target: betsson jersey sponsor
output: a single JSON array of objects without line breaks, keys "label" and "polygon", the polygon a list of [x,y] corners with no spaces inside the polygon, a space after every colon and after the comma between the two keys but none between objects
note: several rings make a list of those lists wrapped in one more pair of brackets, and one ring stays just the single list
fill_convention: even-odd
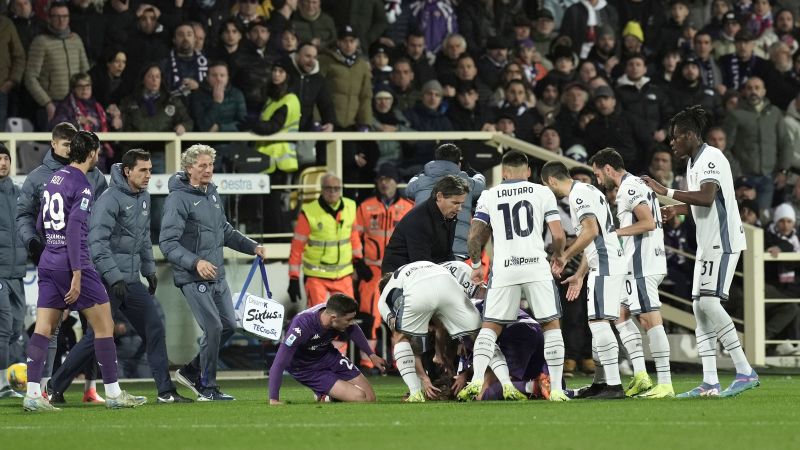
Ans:
[{"label": "betsson jersey sponsor", "polygon": [[537,281],[553,280],[542,236],[547,222],[560,220],[556,199],[552,192],[546,187],[526,181],[507,181],[482,193],[477,204],[474,220],[481,220],[492,227],[493,253],[490,287],[500,287]]}]

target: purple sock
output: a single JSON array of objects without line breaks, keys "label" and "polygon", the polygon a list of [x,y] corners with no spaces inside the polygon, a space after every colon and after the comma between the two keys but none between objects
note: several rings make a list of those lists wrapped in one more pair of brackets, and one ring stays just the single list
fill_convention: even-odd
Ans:
[{"label": "purple sock", "polygon": [[481,400],[485,401],[492,400],[503,400],[503,390],[501,385],[499,382],[495,382],[488,387],[484,393]]},{"label": "purple sock", "polygon": [[48,338],[35,332],[30,339],[27,348],[27,372],[28,382],[37,383],[41,381],[43,372],[47,357],[47,350],[49,342]]},{"label": "purple sock", "polygon": [[114,383],[118,381],[118,374],[116,349],[113,338],[99,338],[95,337],[94,342],[95,355],[100,367],[102,374],[103,383],[106,384]]}]

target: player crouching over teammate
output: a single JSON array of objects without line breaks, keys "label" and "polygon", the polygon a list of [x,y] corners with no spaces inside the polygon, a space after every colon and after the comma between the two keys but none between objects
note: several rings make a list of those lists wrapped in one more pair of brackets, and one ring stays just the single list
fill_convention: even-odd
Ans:
[{"label": "player crouching over teammate", "polygon": [[348,334],[362,352],[367,353],[374,366],[385,372],[386,362],[372,351],[363,332],[354,321],[358,308],[357,302],[352,298],[343,294],[334,294],[326,302],[303,311],[292,320],[286,337],[280,346],[269,373],[269,405],[282,405],[279,395],[283,372],[287,370],[297,381],[313,390],[318,399],[328,395],[331,399],[346,402],[371,402],[377,399],[369,382],[353,363],[332,345],[332,341],[341,334]]},{"label": "player crouching over teammate", "polygon": [[88,320],[95,333],[94,344],[96,356],[102,372],[107,408],[135,407],[145,403],[147,398],[132,396],[121,390],[117,380],[117,356],[113,336],[113,323],[108,295],[92,263],[88,246],[88,224],[93,198],[92,190],[86,175],[97,163],[100,143],[95,133],[79,131],[71,141],[69,158],[70,164],[55,172],[43,191],[43,203],[36,225],[45,236],[46,244],[38,266],[39,288],[36,326],[27,349],[28,375],[27,394],[22,404],[25,411],[57,411],[42,395],[40,383],[46,358],[49,340],[65,309],[81,311]]}]

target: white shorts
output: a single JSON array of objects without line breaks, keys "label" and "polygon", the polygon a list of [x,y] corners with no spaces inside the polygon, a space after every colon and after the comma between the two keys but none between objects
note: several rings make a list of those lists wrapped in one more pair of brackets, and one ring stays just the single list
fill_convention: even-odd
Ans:
[{"label": "white shorts", "polygon": [[484,311],[484,321],[503,324],[513,323],[517,322],[520,305],[521,296],[523,292],[531,308],[534,318],[541,323],[545,323],[561,317],[561,307],[559,291],[553,280],[544,280],[515,285],[489,288],[485,302]]},{"label": "white shorts", "polygon": [[434,316],[440,320],[450,335],[454,338],[476,332],[481,328],[481,315],[466,295],[463,289],[450,274],[443,275],[425,280],[424,289],[404,290],[403,295],[396,299],[392,309],[383,302],[378,306],[382,316],[389,323],[389,317],[394,316],[395,320],[394,331],[413,336],[424,336],[428,334],[429,323]]},{"label": "white shorts", "polygon": [[623,304],[632,314],[636,315],[660,310],[661,304],[658,292],[659,287],[666,275],[653,275],[637,278],[629,274],[625,279],[625,293],[627,296]]},{"label": "white shorts", "polygon": [[692,299],[696,300],[702,297],[716,297],[723,301],[728,299],[730,285],[733,279],[740,252],[732,253],[721,253],[706,255],[701,259],[697,259],[695,263],[692,290]]},{"label": "white shorts", "polygon": [[619,318],[619,314],[620,306],[625,296],[625,290],[624,288],[626,275],[607,275],[605,276],[597,275],[598,271],[590,271],[587,284],[588,316],[589,320],[615,320]]}]

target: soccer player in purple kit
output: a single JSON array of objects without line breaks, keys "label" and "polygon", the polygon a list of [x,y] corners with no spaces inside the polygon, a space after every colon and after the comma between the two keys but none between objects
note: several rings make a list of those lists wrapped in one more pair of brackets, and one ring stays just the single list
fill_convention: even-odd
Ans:
[{"label": "soccer player in purple kit", "polygon": [[95,333],[94,345],[96,356],[102,372],[106,398],[106,407],[110,409],[140,406],[146,402],[146,398],[131,395],[121,389],[117,381],[117,358],[113,335],[113,323],[108,295],[92,263],[88,246],[88,223],[94,196],[86,174],[97,164],[100,142],[95,133],[79,131],[71,141],[69,159],[70,164],[55,172],[43,190],[43,202],[37,221],[37,228],[45,237],[45,249],[38,264],[39,290],[36,327],[27,347],[28,376],[27,391],[23,404],[24,411],[57,411],[42,394],[40,383],[46,358],[49,339],[58,323],[64,309],[81,311],[87,318]]},{"label": "soccer player in purple kit", "polygon": [[334,294],[324,303],[308,309],[295,316],[290,325],[286,336],[279,348],[269,373],[269,405],[282,405],[279,396],[283,373],[286,369],[297,381],[313,390],[318,399],[328,395],[331,399],[346,402],[356,402],[375,401],[376,397],[370,383],[353,363],[332,345],[332,340],[342,333],[348,334],[362,352],[367,353],[374,366],[385,372],[386,361],[375,354],[359,326],[353,323],[359,308],[357,302],[352,298],[343,294]]}]

